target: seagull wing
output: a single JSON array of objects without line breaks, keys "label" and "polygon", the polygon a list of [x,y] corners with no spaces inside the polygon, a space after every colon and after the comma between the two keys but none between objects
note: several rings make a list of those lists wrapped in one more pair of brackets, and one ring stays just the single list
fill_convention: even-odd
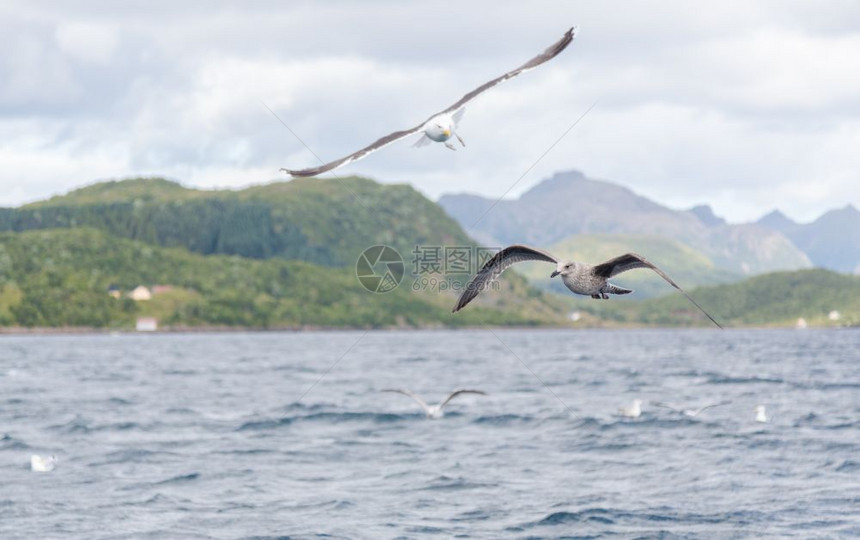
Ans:
[{"label": "seagull wing", "polygon": [[295,177],[311,177],[340,167],[360,159],[380,149],[421,130],[427,122],[440,115],[454,113],[453,119],[456,125],[462,116],[461,110],[467,102],[489,89],[524,72],[532,69],[552,59],[565,49],[572,41],[576,30],[572,28],[566,32],[562,38],[540,54],[516,69],[486,83],[465,95],[453,105],[441,112],[433,115],[429,119],[415,127],[402,131],[397,131],[379,139],[370,145],[345,157],[317,167],[298,170],[280,169]]},{"label": "seagull wing", "polygon": [[722,326],[665,273],[655,265],[640,255],[633,253],[626,253],[596,266],[592,269],[596,275],[607,279],[632,269],[645,268],[651,269],[672,286],[678,290],[717,326],[722,329]]},{"label": "seagull wing", "polygon": [[573,40],[575,36],[576,29],[575,27],[568,30],[562,37],[543,52],[519,67],[485,83],[477,88],[466,94],[454,104],[438,114],[449,114],[460,109],[477,96],[494,87],[523,73],[535,68],[552,59],[563,51]]},{"label": "seagull wing", "polygon": [[469,394],[488,395],[484,392],[479,390],[467,389],[458,389],[448,395],[446,399],[441,402],[439,406],[440,410],[442,408],[455,397],[462,394]]},{"label": "seagull wing", "polygon": [[416,147],[422,147],[431,144],[433,141],[425,134],[424,134],[411,146]]},{"label": "seagull wing", "polygon": [[547,252],[537,249],[522,245],[512,245],[501,250],[488,261],[468,284],[458,300],[453,312],[457,312],[464,307],[492,282],[496,280],[507,268],[517,263],[527,261],[540,261],[558,263],[557,259]]},{"label": "seagull wing", "polygon": [[706,405],[698,409],[694,410],[692,416],[697,416],[704,411],[712,408],[720,406],[727,405],[731,403],[731,401],[722,401],[722,402],[711,404]]},{"label": "seagull wing", "polygon": [[404,389],[383,389],[382,392],[397,393],[405,395],[411,398],[419,404],[425,412],[429,412],[429,407],[425,401],[418,396],[412,392],[408,390]]},{"label": "seagull wing", "polygon": [[681,410],[674,406],[667,403],[661,402],[652,402],[652,405],[659,407],[666,408],[670,409],[676,412],[682,412]]},{"label": "seagull wing", "polygon": [[457,128],[462,118],[465,113],[465,107],[461,107],[460,109],[455,112],[452,116],[453,121],[454,123],[454,127]]},{"label": "seagull wing", "polygon": [[335,169],[352,162],[360,159],[380,149],[408,136],[420,131],[424,125],[423,123],[419,125],[407,130],[395,132],[379,139],[370,145],[345,157],[314,168],[310,168],[298,170],[293,170],[284,168],[280,169],[295,177],[311,177]]}]

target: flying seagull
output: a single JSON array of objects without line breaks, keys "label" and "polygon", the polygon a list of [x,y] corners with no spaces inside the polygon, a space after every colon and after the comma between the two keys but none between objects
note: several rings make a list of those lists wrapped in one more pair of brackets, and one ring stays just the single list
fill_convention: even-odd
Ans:
[{"label": "flying seagull", "polygon": [[730,401],[723,401],[718,403],[710,404],[701,407],[697,409],[684,409],[678,408],[670,404],[661,402],[653,402],[652,405],[659,407],[667,408],[689,417],[696,417],[704,411],[711,408],[730,404]]},{"label": "flying seagull", "polygon": [[608,294],[623,295],[634,291],[609,283],[608,279],[626,271],[639,268],[647,268],[652,270],[679,291],[716,325],[723,328],[682,289],[660,269],[640,255],[633,253],[624,254],[597,265],[592,265],[580,262],[560,260],[545,251],[523,245],[512,245],[501,250],[486,263],[465,288],[452,312],[456,312],[464,307],[501,275],[505,270],[514,264],[526,261],[540,261],[553,263],[558,266],[549,277],[553,278],[561,274],[563,284],[575,294],[589,296],[596,299],[609,299]]},{"label": "flying seagull", "polygon": [[639,418],[642,413],[641,405],[643,403],[641,399],[634,399],[632,403],[629,407],[619,408],[618,411],[618,415],[628,418]]},{"label": "flying seagull", "polygon": [[441,418],[444,414],[443,407],[455,397],[462,394],[469,394],[488,395],[484,392],[479,390],[465,389],[458,389],[449,394],[442,402],[437,405],[429,405],[423,400],[411,391],[404,389],[384,389],[383,392],[398,393],[408,396],[417,402],[425,412],[427,417],[433,419]]},{"label": "flying seagull", "polygon": [[559,40],[544,51],[519,67],[483,84],[465,95],[448,108],[432,116],[424,122],[410,129],[394,132],[379,139],[370,145],[347,156],[318,167],[296,170],[282,168],[281,170],[295,177],[312,177],[358,160],[394,142],[416,133],[424,132],[414,146],[423,146],[432,142],[443,142],[448,149],[457,150],[448,140],[454,135],[465,148],[465,142],[455,131],[465,111],[465,105],[476,97],[495,86],[537,67],[558,55],[574,40],[575,28],[570,28]]}]

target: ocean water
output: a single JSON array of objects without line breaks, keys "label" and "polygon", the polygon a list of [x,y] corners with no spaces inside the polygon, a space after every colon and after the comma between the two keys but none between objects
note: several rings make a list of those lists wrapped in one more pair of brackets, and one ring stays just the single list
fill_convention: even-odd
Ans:
[{"label": "ocean water", "polygon": [[[764,536],[799,537],[860,535],[860,332],[853,330],[684,330],[582,331],[475,330],[471,331],[186,334],[182,335],[1,336],[0,346],[0,538],[266,538],[270,537],[397,538],[425,537],[532,538],[603,535],[685,537]],[[485,390],[489,396],[462,396],[450,403],[444,418],[430,421],[407,396],[379,392],[386,387],[406,387],[434,402],[458,386]],[[689,407],[730,399],[731,403],[690,418],[650,403],[661,400]],[[54,472],[38,473],[29,470],[30,454],[58,456]],[[613,414],[636,398],[644,400],[642,417],[630,420]],[[756,424],[753,408],[764,403],[772,421]]]}]

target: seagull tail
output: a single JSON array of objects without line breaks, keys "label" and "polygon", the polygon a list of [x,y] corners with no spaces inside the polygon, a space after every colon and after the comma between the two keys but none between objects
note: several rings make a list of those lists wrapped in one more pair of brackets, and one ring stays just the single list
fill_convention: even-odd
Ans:
[{"label": "seagull tail", "polygon": [[608,283],[605,292],[609,294],[621,295],[628,294],[634,292],[633,290],[620,287],[614,284]]},{"label": "seagull tail", "polygon": [[426,134],[423,134],[412,146],[417,148],[425,146],[433,142]]}]

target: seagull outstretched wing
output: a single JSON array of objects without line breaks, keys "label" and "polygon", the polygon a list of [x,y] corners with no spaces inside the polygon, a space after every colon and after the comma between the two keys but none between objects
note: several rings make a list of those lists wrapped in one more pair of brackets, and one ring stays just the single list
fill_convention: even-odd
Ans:
[{"label": "seagull outstretched wing", "polygon": [[445,400],[443,400],[439,405],[440,410],[449,402],[454,398],[462,394],[469,394],[488,395],[484,392],[479,390],[467,389],[458,389],[453,392],[447,396]]},{"label": "seagull outstretched wing", "polygon": [[512,245],[501,250],[487,262],[469,283],[461,294],[452,312],[457,312],[470,302],[492,282],[499,278],[504,271],[514,264],[526,261],[539,261],[557,263],[557,259],[547,252],[524,245]]},{"label": "seagull outstretched wing", "polygon": [[430,408],[425,401],[418,396],[412,392],[406,389],[383,389],[382,392],[397,393],[405,395],[411,398],[419,404],[425,412],[425,413],[429,413]]},{"label": "seagull outstretched wing", "polygon": [[607,279],[632,269],[645,268],[651,269],[672,286],[678,290],[717,326],[722,329],[722,326],[709,314],[664,272],[659,268],[644,257],[635,253],[628,253],[614,258],[601,264],[594,266],[593,270],[596,275]]}]

